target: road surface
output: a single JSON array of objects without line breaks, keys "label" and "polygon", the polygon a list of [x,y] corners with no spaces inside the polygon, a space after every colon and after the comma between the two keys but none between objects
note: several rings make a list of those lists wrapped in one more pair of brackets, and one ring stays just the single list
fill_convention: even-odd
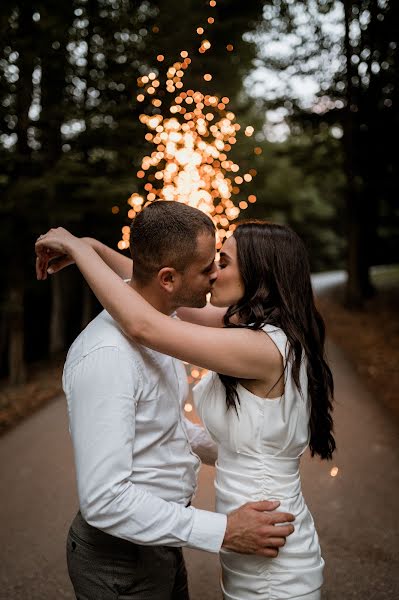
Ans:
[{"label": "road surface", "polygon": [[[332,463],[324,463],[306,456],[303,461],[302,470],[304,493],[316,521],[326,565],[323,600],[395,600],[399,598],[399,540],[398,517],[399,477],[399,439],[397,427],[378,401],[363,387],[343,354],[331,344],[329,350],[336,383],[336,432],[338,451]],[[0,509],[1,548],[0,553],[0,600],[54,600],[74,598],[65,567],[64,542],[69,524],[77,507],[73,464],[64,397],[59,397],[0,439],[1,486]],[[219,569],[217,556],[189,550],[186,555],[190,577],[191,600],[220,600],[218,581]],[[213,468],[202,467],[200,487],[195,503],[199,507],[213,509]]]}]

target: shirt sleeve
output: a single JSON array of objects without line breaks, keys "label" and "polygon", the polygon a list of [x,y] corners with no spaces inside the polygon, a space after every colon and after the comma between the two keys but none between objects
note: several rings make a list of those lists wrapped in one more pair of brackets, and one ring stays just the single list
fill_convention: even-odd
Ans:
[{"label": "shirt sleeve", "polygon": [[204,464],[214,466],[217,459],[218,451],[217,444],[212,439],[206,430],[199,425],[195,424],[185,417],[184,418],[184,424],[190,444],[193,450],[199,457]]},{"label": "shirt sleeve", "polygon": [[136,408],[140,389],[140,373],[130,359],[116,347],[110,346],[93,350],[72,367],[64,371],[64,390],[67,396],[70,427],[74,451],[80,509],[85,520],[91,525],[112,535],[143,545],[185,546],[215,552],[220,551],[226,528],[226,516],[166,501],[141,489],[132,482]]}]

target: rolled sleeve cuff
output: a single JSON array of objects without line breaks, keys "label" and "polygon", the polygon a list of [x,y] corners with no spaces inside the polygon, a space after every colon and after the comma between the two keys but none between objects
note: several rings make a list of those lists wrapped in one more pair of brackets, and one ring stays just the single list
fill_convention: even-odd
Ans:
[{"label": "rolled sleeve cuff", "polygon": [[219,513],[214,513],[198,509],[194,509],[194,517],[193,526],[187,543],[187,547],[194,548],[216,553],[220,551],[224,538],[227,525],[227,516]]}]

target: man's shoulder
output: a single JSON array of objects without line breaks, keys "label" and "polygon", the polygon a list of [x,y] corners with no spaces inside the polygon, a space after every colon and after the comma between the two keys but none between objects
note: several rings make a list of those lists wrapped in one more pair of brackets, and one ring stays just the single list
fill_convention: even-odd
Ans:
[{"label": "man's shoulder", "polygon": [[95,317],[78,336],[72,344],[69,350],[65,366],[74,364],[85,356],[100,349],[109,348],[116,348],[134,361],[140,359],[140,355],[139,346],[134,342],[128,339],[122,331],[116,322],[107,311],[103,310],[100,314]]}]

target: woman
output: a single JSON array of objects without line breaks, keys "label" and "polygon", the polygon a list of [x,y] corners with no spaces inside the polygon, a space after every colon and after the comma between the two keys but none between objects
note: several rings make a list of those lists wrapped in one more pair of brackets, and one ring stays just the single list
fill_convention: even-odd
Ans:
[{"label": "woman", "polygon": [[[227,513],[249,500],[276,498],[281,502],[281,509],[295,515],[295,530],[275,559],[243,555],[224,550],[221,554],[223,573],[223,592],[226,600],[279,599],[285,598],[319,600],[324,565],[312,517],[301,494],[298,460],[309,444],[312,454],[329,460],[335,448],[331,419],[333,386],[331,373],[324,356],[324,324],[314,305],[306,250],[299,237],[289,227],[262,222],[240,224],[222,248],[217,277],[212,290],[212,303],[219,311],[204,310],[205,316],[198,320],[198,310],[183,309],[181,316],[215,325],[211,327],[175,320],[158,312],[130,287],[125,285],[88,244],[62,229],[52,230],[37,242],[38,249],[50,249],[75,261],[102,304],[119,323],[126,334],[140,343],[158,351],[212,370],[196,387],[194,395],[199,414],[210,434],[219,445],[216,479],[217,511]],[[222,313],[224,328],[214,327]]]}]

